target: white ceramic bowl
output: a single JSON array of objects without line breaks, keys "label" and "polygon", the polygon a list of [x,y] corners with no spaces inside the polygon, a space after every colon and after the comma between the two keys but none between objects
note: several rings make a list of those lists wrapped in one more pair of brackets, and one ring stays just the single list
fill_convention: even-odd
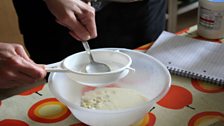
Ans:
[{"label": "white ceramic bowl", "polygon": [[98,62],[103,63],[109,66],[111,70],[110,72],[94,73],[89,73],[85,72],[85,66],[90,62],[89,59],[88,55],[85,51],[73,54],[73,55],[67,57],[62,61],[58,63],[50,64],[46,66],[47,71],[67,71],[66,75],[71,79],[81,84],[92,86],[100,86],[108,84],[110,84],[119,80],[124,77],[128,74],[131,69],[134,73],[134,69],[130,68],[132,61],[131,57],[124,53],[120,52],[118,51],[120,50],[108,50],[102,49],[104,50],[93,50],[91,51],[94,57],[94,60]]},{"label": "white ceramic bowl", "polygon": [[[165,66],[160,62],[154,58],[146,54],[141,53],[136,51],[125,49],[118,49],[122,52],[128,55],[132,58],[132,63],[131,67],[133,67],[136,71],[133,73],[129,74],[125,77],[115,83],[113,83],[106,87],[115,87],[133,89],[143,94],[148,100],[148,101],[140,105],[129,108],[118,110],[94,110],[80,107],[81,97],[85,91],[94,89],[95,88],[75,83],[64,73],[58,72],[51,73],[49,77],[49,88],[52,93],[56,98],[67,106],[75,117],[88,125],[95,126],[129,126],[143,118],[148,111],[153,107],[153,105],[165,95],[170,87],[171,83],[171,77],[169,72]],[[109,49],[112,50],[117,50],[115,49]]]}]

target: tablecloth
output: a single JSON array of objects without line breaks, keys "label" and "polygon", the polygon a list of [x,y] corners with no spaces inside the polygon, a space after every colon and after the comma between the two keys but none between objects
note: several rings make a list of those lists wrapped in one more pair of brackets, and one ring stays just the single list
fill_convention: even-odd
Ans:
[{"label": "tablecloth", "polygon": [[[218,86],[204,82],[178,76],[172,75],[172,84],[170,89],[164,98],[158,101],[145,117],[132,126],[224,126],[224,87]],[[9,98],[5,99],[0,102],[0,126],[86,126],[74,117],[66,106],[57,100],[50,92],[47,84],[44,84],[29,90],[22,93]],[[198,39],[204,39],[197,35],[197,26],[193,26],[176,33],[182,36],[186,36]],[[147,50],[153,43],[150,43],[135,49],[143,52]],[[224,43],[224,38],[222,39],[212,40],[216,42]]]}]

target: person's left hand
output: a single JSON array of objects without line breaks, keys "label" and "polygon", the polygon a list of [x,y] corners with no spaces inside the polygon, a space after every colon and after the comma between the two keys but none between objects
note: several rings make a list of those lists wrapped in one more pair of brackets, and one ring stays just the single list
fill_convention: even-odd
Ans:
[{"label": "person's left hand", "polygon": [[94,38],[98,35],[97,34],[95,19],[95,9],[89,4],[80,0],[45,0],[45,2],[51,12],[56,18],[58,23],[66,27],[71,30],[70,35],[71,35],[76,39],[80,41],[87,40]]},{"label": "person's left hand", "polygon": [[29,58],[22,45],[17,44],[5,43],[1,43],[0,41],[0,88],[10,88],[18,86],[23,86],[27,84],[31,84],[39,80],[44,79],[47,73],[43,65],[37,64],[35,63]]}]

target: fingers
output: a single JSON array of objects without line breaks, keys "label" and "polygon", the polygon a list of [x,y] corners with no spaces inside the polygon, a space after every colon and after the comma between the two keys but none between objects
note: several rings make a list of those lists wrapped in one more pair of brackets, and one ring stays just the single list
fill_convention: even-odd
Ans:
[{"label": "fingers", "polygon": [[[43,79],[45,77],[46,73],[46,72],[43,67],[40,66],[32,62],[30,62],[22,58],[14,57],[12,57],[13,68],[23,75],[27,75],[26,76],[31,78],[34,79],[38,80],[39,79]],[[23,79],[25,79],[24,77]]]},{"label": "fingers", "polygon": [[33,77],[35,80],[35,78],[37,79],[41,79],[45,77],[46,73],[47,72],[43,69],[45,69],[43,65],[39,65],[33,62],[29,57],[25,51],[25,50],[22,45],[20,47],[19,45],[16,49],[15,47],[15,51],[18,52],[16,53],[22,57],[20,64],[19,63],[18,67],[20,70],[21,68],[20,73],[24,73],[22,74]]},{"label": "fingers", "polygon": [[58,21],[66,27],[81,40],[87,40],[91,39],[91,36],[87,28],[74,16],[74,13],[69,12],[66,14],[69,14],[68,17],[67,16],[65,20],[64,18],[62,23],[62,21]]},{"label": "fingers", "polygon": [[61,16],[57,16],[59,17],[56,22],[66,27],[71,30],[70,34],[73,37],[78,40],[88,40],[96,37],[97,35],[96,25],[95,20],[95,9],[89,5],[81,1],[79,2],[73,3],[74,5],[70,8],[66,10],[65,9],[65,13],[63,17]]},{"label": "fingers", "polygon": [[[25,51],[25,50],[22,45],[16,44],[14,45],[13,45],[15,49],[14,49],[16,53],[13,57],[12,55],[8,62],[10,63],[8,64],[13,64],[13,67],[11,68],[15,68],[15,70],[19,71],[19,72],[24,74],[25,75],[32,77],[34,79],[42,79],[46,74],[46,72],[43,67],[41,67],[33,62],[29,57]],[[21,79],[25,79],[27,78],[23,78]],[[27,82],[29,80],[28,78]]]},{"label": "fingers", "polygon": [[[36,80],[30,77],[20,73],[18,71],[10,70],[9,69],[5,70],[0,69],[0,75],[1,77],[0,82],[0,86],[1,90],[3,88],[11,88],[17,86],[21,86],[27,84],[31,84],[35,82]],[[3,71],[5,72],[2,72]]]},{"label": "fingers", "polygon": [[0,80],[0,85],[1,89],[5,89],[15,87],[19,85],[19,83],[11,80]]},{"label": "fingers", "polygon": [[26,53],[22,45],[16,44],[14,44],[0,43],[0,88],[6,88],[13,87],[16,85],[30,84],[42,79],[46,76],[46,72],[43,66],[44,65],[39,65],[34,63],[29,57]]},{"label": "fingers", "polygon": [[0,75],[1,79],[0,83],[1,87],[0,88],[6,88],[13,87],[19,85],[21,86],[25,84],[31,84],[37,81],[42,79],[46,76],[46,72],[43,67],[43,66],[35,64],[32,62],[30,62],[21,57],[17,56],[14,56],[12,57],[3,63],[1,63],[0,70]]},{"label": "fingers", "polygon": [[15,51],[17,54],[18,55],[31,62],[33,62],[29,57],[26,52],[22,45],[17,44],[13,45],[15,46]]},{"label": "fingers", "polygon": [[83,41],[73,32],[69,32],[70,35],[74,38],[79,41]]},{"label": "fingers", "polygon": [[97,35],[96,25],[95,18],[95,11],[92,7],[90,10],[92,11],[87,10],[89,11],[84,11],[83,13],[85,14],[81,14],[77,15],[78,18],[82,25],[85,26],[85,27],[89,33],[91,38],[95,38]]},{"label": "fingers", "polygon": [[36,80],[22,73],[13,71],[8,71],[7,73],[3,73],[5,74],[0,76],[5,78],[0,80],[0,84],[1,88],[10,88],[12,87],[25,85],[34,83],[35,81],[36,83]]}]

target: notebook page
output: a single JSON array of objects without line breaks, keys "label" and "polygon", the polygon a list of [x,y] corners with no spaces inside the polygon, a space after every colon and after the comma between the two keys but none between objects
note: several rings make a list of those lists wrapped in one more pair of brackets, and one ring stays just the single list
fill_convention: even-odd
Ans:
[{"label": "notebook page", "polygon": [[146,53],[151,55],[159,60],[163,63],[169,68],[171,68],[179,70],[186,73],[186,72],[195,74],[204,77],[208,78],[212,78],[224,81],[224,45],[220,43],[216,43],[202,40],[198,40],[182,36],[178,36],[175,34],[164,31],[155,42],[152,46]]}]

